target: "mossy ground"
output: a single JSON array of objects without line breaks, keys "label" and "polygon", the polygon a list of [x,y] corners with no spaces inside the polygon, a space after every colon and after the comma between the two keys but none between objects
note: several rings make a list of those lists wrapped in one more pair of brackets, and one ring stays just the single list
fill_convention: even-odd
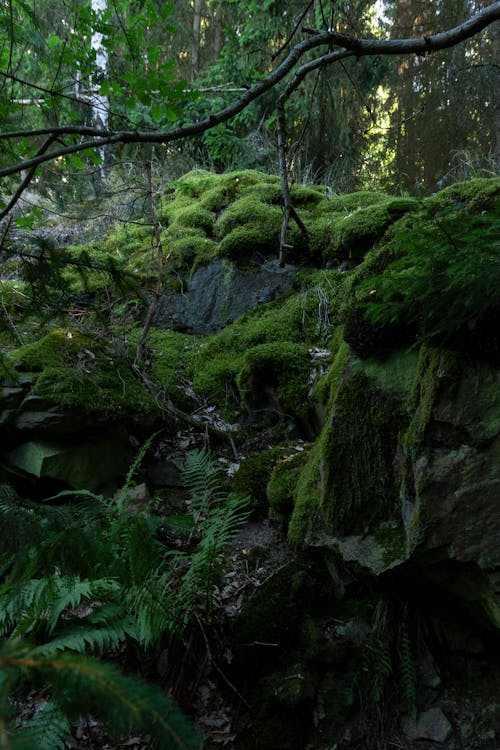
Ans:
[{"label": "mossy ground", "polygon": [[131,370],[131,361],[124,353],[108,348],[97,338],[87,336],[75,330],[56,328],[41,339],[12,351],[7,361],[19,371],[30,373],[33,380],[33,392],[53,403],[87,413],[94,413],[103,417],[138,417],[158,410],[155,401],[139,382]]}]

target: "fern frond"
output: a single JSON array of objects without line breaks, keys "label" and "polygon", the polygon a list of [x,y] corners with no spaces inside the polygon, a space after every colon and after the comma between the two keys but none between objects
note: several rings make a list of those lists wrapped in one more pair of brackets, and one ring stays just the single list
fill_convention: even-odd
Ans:
[{"label": "fern frond", "polygon": [[47,702],[31,719],[27,724],[12,734],[11,739],[11,747],[15,750],[57,750],[65,750],[66,746],[65,741],[71,733],[71,727],[69,722],[58,706],[51,702]]},{"label": "fern frond", "polygon": [[137,637],[140,643],[147,647],[158,643],[164,634],[173,631],[173,610],[170,602],[173,582],[172,573],[168,571],[130,589],[128,593],[127,601],[131,610],[134,614],[134,618],[137,630]]},{"label": "fern frond", "polygon": [[126,501],[128,491],[134,476],[143,460],[153,441],[162,430],[158,430],[147,439],[141,447],[132,463],[126,476],[124,485],[119,496],[117,503],[118,508],[121,509]]},{"label": "fern frond", "polygon": [[11,630],[18,636],[28,633],[43,625],[49,634],[53,632],[64,610],[77,607],[83,599],[112,599],[119,598],[120,588],[117,582],[111,579],[82,580],[77,576],[54,576],[30,580],[21,585],[2,588],[0,600],[0,634],[5,634]]},{"label": "fern frond", "polygon": [[225,499],[225,494],[222,488],[222,474],[221,469],[211,454],[207,450],[193,450],[188,456],[183,471],[183,479],[185,487],[189,490],[191,506],[196,521],[205,517],[211,507]]},{"label": "fern frond", "polygon": [[180,628],[185,626],[197,604],[204,603],[206,614],[210,614],[212,598],[212,590],[215,576],[220,566],[222,552],[227,545],[236,535],[242,526],[247,520],[250,512],[248,508],[249,498],[236,496],[231,498],[221,507],[211,509],[207,519],[203,526],[202,537],[197,551],[193,556],[189,567],[183,576],[180,587],[173,596],[170,603],[175,617]]},{"label": "fern frond", "polygon": [[26,646],[8,643],[0,651],[0,668],[17,669],[36,674],[51,686],[52,699],[68,718],[76,717],[82,713],[92,713],[100,716],[113,732],[122,733],[129,732],[131,727],[149,733],[155,738],[160,749],[171,750],[199,750],[200,742],[190,723],[160,689],[139,679],[125,676],[114,666],[94,659],[76,654],[62,654],[55,657],[40,656],[35,647],[27,651]]},{"label": "fern frond", "polygon": [[83,653],[87,651],[96,651],[102,653],[118,647],[129,637],[138,640],[136,622],[126,611],[123,606],[111,603],[97,607],[85,617],[72,618],[64,627],[58,627],[54,636],[46,643],[38,647],[38,654],[45,656],[52,655],[60,651],[68,650]]}]

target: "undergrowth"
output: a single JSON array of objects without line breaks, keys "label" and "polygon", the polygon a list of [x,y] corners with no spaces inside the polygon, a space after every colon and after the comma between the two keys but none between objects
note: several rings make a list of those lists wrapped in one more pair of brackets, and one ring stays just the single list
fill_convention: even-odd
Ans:
[{"label": "undergrowth", "polygon": [[[159,645],[167,639],[180,638],[193,618],[205,621],[211,616],[214,577],[222,564],[224,548],[248,517],[246,496],[230,496],[224,491],[217,463],[206,451],[195,451],[186,459],[185,483],[190,495],[189,507],[194,521],[187,547],[171,549],[162,539],[163,520],[132,504],[128,490],[150,440],[133,463],[120,496],[110,499],[85,490],[63,492],[41,505],[19,497],[9,486],[0,486],[0,512],[5,540],[0,556],[0,748],[17,750],[36,747],[40,750],[62,747],[70,732],[70,723],[89,712],[97,714],[119,735],[134,729],[151,734],[161,748],[198,748],[200,742],[187,719],[164,692],[136,677],[126,676],[113,664],[102,658],[116,656],[126,643],[134,642],[144,650]],[[45,708],[19,727],[11,707],[36,683],[48,697]]]}]

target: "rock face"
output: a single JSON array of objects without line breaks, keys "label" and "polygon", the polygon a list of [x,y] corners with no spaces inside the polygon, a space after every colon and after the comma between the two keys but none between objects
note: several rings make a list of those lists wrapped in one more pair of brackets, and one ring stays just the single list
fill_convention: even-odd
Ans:
[{"label": "rock face", "polygon": [[155,323],[159,327],[167,329],[175,327],[195,333],[204,334],[218,331],[244,314],[260,305],[271,301],[281,294],[291,289],[293,279],[297,270],[295,266],[288,265],[281,268],[277,261],[267,261],[258,266],[248,269],[242,269],[230,262],[216,259],[209,264],[198,269],[189,280],[184,293],[168,292],[162,296]]},{"label": "rock face", "polygon": [[496,627],[500,627],[500,590],[498,584],[500,572],[500,371],[490,364],[471,361],[462,356],[423,347],[418,360],[411,355],[394,353],[388,360],[362,360],[350,354],[331,402],[329,415],[296,490],[296,503],[290,529],[294,541],[332,549],[344,559],[377,576],[389,571],[419,569],[419,575],[491,622]]}]

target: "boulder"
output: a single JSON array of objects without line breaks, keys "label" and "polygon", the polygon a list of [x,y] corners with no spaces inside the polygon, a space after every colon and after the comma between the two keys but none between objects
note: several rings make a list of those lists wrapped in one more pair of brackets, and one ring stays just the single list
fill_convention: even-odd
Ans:
[{"label": "boulder", "polygon": [[295,489],[295,507],[288,533],[293,541],[331,550],[366,573],[380,575],[403,567],[462,603],[469,610],[500,628],[500,512],[500,372],[494,366],[442,350],[422,347],[419,357],[404,353],[392,354],[388,360],[361,360],[349,353],[339,378],[333,383],[327,420]]},{"label": "boulder", "polygon": [[182,293],[174,291],[166,292],[161,298],[158,312],[155,319],[155,326],[168,329],[173,326],[202,334],[211,333],[221,329],[247,312],[274,299],[292,288],[292,283],[297,267],[289,265],[281,267],[277,261],[270,260],[248,269],[239,268],[235,264],[217,258],[207,265],[199,268],[189,280],[186,290]]}]

